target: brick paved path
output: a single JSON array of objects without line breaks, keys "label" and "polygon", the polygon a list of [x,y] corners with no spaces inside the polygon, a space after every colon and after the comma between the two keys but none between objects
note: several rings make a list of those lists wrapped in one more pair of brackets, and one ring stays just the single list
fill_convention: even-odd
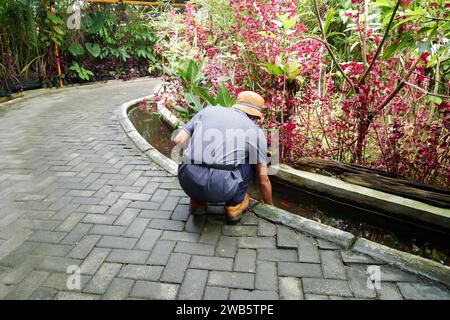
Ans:
[{"label": "brick paved path", "polygon": [[[382,277],[381,290],[367,289],[366,267],[377,263],[368,257],[341,250],[331,243],[296,233],[283,226],[276,226],[248,213],[240,226],[225,226],[222,216],[213,215],[194,220],[188,216],[187,199],[177,183],[176,179],[142,156],[127,138],[115,117],[117,105],[151,93],[156,81],[147,79],[130,82],[119,82],[69,89],[0,108],[0,299],[96,299],[100,298],[121,299],[133,298],[192,299],[269,299],[436,298],[450,298],[449,291],[436,284],[387,266],[381,265]],[[69,290],[66,285],[69,265],[81,266],[81,290]]]}]

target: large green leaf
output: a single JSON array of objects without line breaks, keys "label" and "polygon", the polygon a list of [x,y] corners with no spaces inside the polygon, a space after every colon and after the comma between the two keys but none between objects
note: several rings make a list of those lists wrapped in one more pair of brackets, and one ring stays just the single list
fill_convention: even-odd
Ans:
[{"label": "large green leaf", "polygon": [[89,42],[85,44],[86,48],[91,55],[95,58],[96,58],[100,55],[101,51],[100,45],[96,43],[94,44],[93,44]]},{"label": "large green leaf", "polygon": [[173,108],[177,111],[184,116],[188,116],[189,114],[188,110],[178,105],[177,105]]},{"label": "large green leaf", "polygon": [[185,93],[184,97],[186,102],[192,110],[196,113],[200,111],[203,107],[197,96],[191,93]]},{"label": "large green leaf", "polygon": [[261,66],[270,74],[277,76],[279,76],[283,74],[283,72],[280,66],[276,65],[277,64],[262,63]]},{"label": "large green leaf", "polygon": [[216,97],[216,103],[222,106],[226,107],[230,107],[234,105],[236,101],[234,98],[233,100],[233,98],[225,87],[222,87],[218,89]]},{"label": "large green leaf", "polygon": [[73,44],[68,47],[69,52],[74,56],[80,56],[84,54],[84,48],[82,46],[75,44]]},{"label": "large green leaf", "polygon": [[53,15],[48,12],[47,14],[47,18],[53,23],[55,24],[59,24],[64,25],[64,21],[60,18],[54,15]]},{"label": "large green leaf", "polygon": [[193,86],[192,89],[192,93],[199,97],[204,101],[206,101],[211,105],[215,105],[216,103],[216,101],[214,97],[213,97],[209,94],[207,89],[201,87]]},{"label": "large green leaf", "polygon": [[330,7],[327,13],[325,21],[323,26],[325,35],[329,34],[328,33],[329,28],[335,13],[334,9],[331,7]]},{"label": "large green leaf", "polygon": [[186,81],[187,79],[188,83],[193,84],[198,77],[200,70],[199,66],[195,61],[191,60],[190,60],[188,64],[187,68]]}]

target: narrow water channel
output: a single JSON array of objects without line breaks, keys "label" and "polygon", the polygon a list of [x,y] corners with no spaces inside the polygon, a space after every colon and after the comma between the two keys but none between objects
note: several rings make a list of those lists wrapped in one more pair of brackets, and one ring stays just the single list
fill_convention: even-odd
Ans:
[{"label": "narrow water channel", "polygon": [[[276,206],[297,215],[317,221],[391,247],[425,257],[450,266],[450,234],[441,230],[432,229],[406,221],[394,219],[380,212],[376,212],[344,203],[285,184],[275,178],[271,178],[275,205]],[[137,107],[128,112],[130,119],[139,133],[153,146],[169,158],[172,147],[171,137],[172,129],[162,122],[159,115],[141,112]],[[260,196],[256,186],[251,186],[249,192],[253,198],[259,200]]]}]

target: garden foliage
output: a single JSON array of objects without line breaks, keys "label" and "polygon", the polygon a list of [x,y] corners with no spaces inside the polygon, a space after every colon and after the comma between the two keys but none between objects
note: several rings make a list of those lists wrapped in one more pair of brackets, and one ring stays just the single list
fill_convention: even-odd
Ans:
[{"label": "garden foliage", "polygon": [[[155,26],[159,36],[154,50],[160,55],[165,66],[165,90],[159,96],[169,108],[173,108],[187,115],[186,110],[197,111],[209,103],[208,97],[225,90],[233,97],[243,90],[255,90],[266,98],[264,124],[267,128],[281,128],[281,157],[284,162],[295,165],[297,159],[307,156],[334,159],[358,164],[402,175],[416,181],[446,187],[450,184],[450,103],[449,99],[450,63],[450,5],[444,1],[379,0],[375,1],[351,0],[342,1],[324,0],[257,0],[200,0],[191,3],[182,13],[173,11],[163,15]],[[185,81],[183,67],[187,60],[197,65],[199,78],[190,84]]]}]

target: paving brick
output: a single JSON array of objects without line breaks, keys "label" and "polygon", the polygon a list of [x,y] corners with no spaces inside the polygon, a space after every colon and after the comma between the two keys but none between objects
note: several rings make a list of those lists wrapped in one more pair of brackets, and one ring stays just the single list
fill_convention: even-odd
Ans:
[{"label": "paving brick", "polygon": [[216,248],[216,255],[224,257],[233,257],[236,255],[237,249],[237,238],[231,237],[221,236]]},{"label": "paving brick", "polygon": [[133,297],[153,299],[164,300],[174,300],[176,297],[179,289],[179,285],[163,283],[144,281],[136,281],[134,286],[130,293],[130,296]]},{"label": "paving brick", "polygon": [[82,261],[82,260],[63,257],[45,257],[42,261],[37,268],[39,270],[54,272],[66,273],[68,269],[69,266],[80,266]]},{"label": "paving brick", "polygon": [[229,258],[218,257],[198,256],[193,255],[191,261],[190,266],[191,268],[211,270],[232,271],[233,267],[233,259]]},{"label": "paving brick", "polygon": [[204,229],[206,218],[205,216],[200,216],[190,215],[186,223],[185,224],[185,231],[189,232],[198,233],[202,232]]},{"label": "paving brick", "polygon": [[276,226],[277,230],[277,246],[281,248],[297,248],[298,244],[298,240],[297,233],[293,230],[287,227],[279,225]]},{"label": "paving brick", "polygon": [[[99,203],[101,205],[111,206],[116,203],[119,198],[121,197],[122,193],[120,192],[108,192]],[[99,195],[97,194],[97,196],[101,196]]]},{"label": "paving brick", "polygon": [[73,249],[69,254],[68,256],[72,258],[80,259],[84,259],[89,254],[101,237],[100,235],[86,235]]},{"label": "paving brick", "polygon": [[256,252],[255,250],[245,249],[239,249],[237,253],[235,258],[234,271],[243,272],[256,272]]},{"label": "paving brick", "polygon": [[169,191],[160,189],[159,189],[155,191],[151,197],[151,201],[157,203],[161,203],[165,200],[169,193]]},{"label": "paving brick", "polygon": [[106,258],[109,254],[111,250],[110,249],[102,248],[94,248],[83,262],[80,267],[82,275],[83,274],[91,275],[95,274],[100,267],[102,265]]},{"label": "paving brick", "polygon": [[140,211],[139,209],[134,209],[128,208],[124,210],[114,222],[114,226],[115,225],[127,226],[130,225],[137,216],[138,215]]},{"label": "paving brick", "polygon": [[153,266],[135,265],[131,264],[129,265],[125,265],[119,273],[118,277],[131,279],[138,280],[144,280],[157,281],[161,275],[163,270],[163,266]]},{"label": "paving brick", "polygon": [[97,246],[100,247],[112,248],[123,249],[132,249],[138,240],[134,238],[129,238],[110,236],[103,236],[101,240],[98,242]]},{"label": "paving brick", "polygon": [[275,261],[292,261],[290,262],[298,261],[297,255],[297,251],[296,250],[288,249],[274,249],[260,248],[262,249],[258,249],[258,259],[260,260]]},{"label": "paving brick", "polygon": [[276,291],[267,291],[257,290],[251,291],[238,289],[236,290],[231,290],[230,295],[230,300],[278,300],[278,295]]},{"label": "paving brick", "polygon": [[158,209],[160,205],[159,203],[143,201],[134,201],[127,205],[131,208],[134,208],[146,210],[154,210]]},{"label": "paving brick", "polygon": [[253,237],[257,235],[257,227],[255,226],[247,226],[233,225],[235,226],[228,225],[224,225],[222,229],[222,231],[223,235],[228,236],[233,236],[237,237],[242,236],[248,236]]},{"label": "paving brick", "polygon": [[115,203],[108,209],[106,213],[107,215],[116,216],[120,215],[130,204],[131,206],[131,201],[129,200],[120,199]]},{"label": "paving brick", "polygon": [[323,274],[325,278],[338,279],[345,280],[347,279],[345,266],[344,265],[339,251],[320,250],[320,254],[322,263],[322,268]]},{"label": "paving brick", "polygon": [[184,275],[189,263],[191,257],[189,255],[180,253],[174,253],[170,255],[170,256],[166,266],[161,277],[162,282],[180,283],[183,281]]},{"label": "paving brick", "polygon": [[258,223],[258,219],[254,213],[247,211],[243,216],[241,220],[241,224],[244,225],[252,225],[256,226]]},{"label": "paving brick", "polygon": [[83,290],[83,292],[91,293],[96,294],[104,294],[112,281],[116,276],[119,272],[119,271],[122,266],[121,264],[107,263],[103,263],[99,270],[95,274],[91,279],[87,285]]},{"label": "paving brick", "polygon": [[204,300],[228,300],[230,291],[230,289],[226,288],[216,287],[210,286],[206,286],[204,296]]},{"label": "paving brick", "polygon": [[[54,300],[56,295],[57,295],[58,290],[50,288],[45,288],[39,287],[30,295],[28,299],[31,300]],[[0,295],[0,299],[2,298]]]},{"label": "paving brick", "polygon": [[36,243],[38,244],[34,252],[36,255],[53,256],[57,256],[61,257],[65,256],[71,251],[73,247],[69,245],[58,244]]},{"label": "paving brick", "polygon": [[103,214],[88,214],[83,218],[83,222],[85,223],[98,224],[102,224],[109,225],[113,224],[117,217],[113,215]]},{"label": "paving brick", "polygon": [[72,231],[67,234],[65,238],[61,241],[61,244],[74,244],[81,240],[89,231],[92,227],[92,224],[90,224],[78,223]]},{"label": "paving brick", "polygon": [[92,294],[88,294],[76,292],[73,292],[61,291],[57,293],[56,298],[58,300],[96,300],[100,299],[101,296]]},{"label": "paving brick", "polygon": [[182,231],[184,228],[185,223],[181,221],[171,220],[157,219],[153,219],[150,223],[149,227],[155,229],[169,230],[176,231]]},{"label": "paving brick", "polygon": [[157,189],[159,185],[159,183],[155,182],[148,182],[142,190],[142,193],[149,194],[153,194]]},{"label": "paving brick", "polygon": [[124,231],[124,236],[129,237],[140,238],[147,227],[147,226],[150,221],[149,219],[137,218],[129,225],[129,226],[125,232]]},{"label": "paving brick", "polygon": [[178,299],[185,300],[201,300],[203,296],[208,276],[208,271],[204,270],[188,269],[186,272],[183,282],[179,290]]},{"label": "paving brick", "polygon": [[347,281],[340,280],[324,279],[303,278],[302,280],[304,293],[309,293],[323,295],[333,295],[347,297],[352,297],[352,294],[348,285]]},{"label": "paving brick", "polygon": [[172,240],[176,241],[193,242],[198,242],[199,238],[199,234],[193,233],[184,232],[170,231],[164,231],[161,237],[161,240]]},{"label": "paving brick", "polygon": [[379,289],[375,289],[377,290],[378,297],[382,300],[403,300],[403,297],[395,283],[381,283]]},{"label": "paving brick", "polygon": [[113,249],[110,254],[105,261],[127,264],[131,263],[136,264],[145,264],[147,259],[149,255],[148,251],[136,250]]},{"label": "paving brick", "polygon": [[108,300],[123,300],[127,298],[134,284],[134,281],[129,279],[123,279],[115,278],[110,285],[103,297],[103,299]]},{"label": "paving brick", "polygon": [[199,242],[207,244],[216,245],[219,240],[221,233],[221,226],[216,225],[212,225],[206,224],[202,230]]},{"label": "paving brick", "polygon": [[280,262],[278,264],[278,274],[281,276],[306,277],[322,278],[322,272],[319,264],[300,263]]},{"label": "paving brick", "polygon": [[66,235],[66,233],[64,232],[41,231],[35,231],[29,238],[30,241],[38,242],[51,243],[59,243]]},{"label": "paving brick", "polygon": [[178,252],[196,255],[201,255],[212,256],[214,255],[215,247],[212,245],[198,243],[182,242],[178,242],[174,250],[174,252]]},{"label": "paving brick", "polygon": [[[68,286],[68,282],[71,283],[69,277],[73,274],[71,273],[52,273],[42,284],[41,286],[58,290],[69,290]],[[84,287],[90,279],[90,276],[82,275],[80,277],[80,289]],[[76,289],[75,289],[71,289],[71,291],[81,291]]]},{"label": "paving brick", "polygon": [[427,284],[420,283],[416,283],[398,283],[397,285],[405,299],[414,300],[450,300],[450,292],[440,287]]},{"label": "paving brick", "polygon": [[84,213],[93,214],[104,214],[108,208],[108,206],[102,205],[81,205],[77,210],[80,212]]},{"label": "paving brick", "polygon": [[255,288],[261,290],[275,291],[278,290],[278,286],[277,269],[276,262],[258,261],[256,267]]},{"label": "paving brick", "polygon": [[[299,234],[298,237],[298,257],[300,262],[311,263],[320,263],[319,252],[318,248],[313,239]],[[342,262],[339,257],[339,260],[342,264]]]},{"label": "paving brick", "polygon": [[160,237],[162,233],[162,230],[146,229],[143,234],[139,240],[136,246],[136,249],[142,250],[151,251]]},{"label": "paving brick", "polygon": [[123,226],[103,225],[95,225],[90,229],[89,234],[103,235],[118,236],[123,235],[127,227]]},{"label": "paving brick", "polygon": [[66,232],[70,232],[85,216],[85,214],[77,212],[74,212],[60,224],[59,225],[56,229],[56,231]]},{"label": "paving brick", "polygon": [[171,211],[151,210],[141,210],[141,211],[138,216],[141,218],[156,219],[170,219],[172,213]]},{"label": "paving brick", "polygon": [[320,238],[316,238],[317,242],[320,249],[331,250],[335,250],[342,249],[342,247],[336,243],[331,242]]},{"label": "paving brick", "polygon": [[377,262],[376,260],[369,256],[351,251],[350,251],[344,250],[346,251],[341,251],[342,260],[346,263],[352,263],[371,264],[376,264]]},{"label": "paving brick", "polygon": [[276,248],[276,243],[275,238],[271,237],[240,237],[238,241],[238,247],[241,248],[257,249],[258,248]]},{"label": "paving brick", "polygon": [[9,292],[5,299],[10,300],[23,300],[28,298],[45,280],[49,274],[48,272],[40,271],[33,271],[15,288]]},{"label": "paving brick", "polygon": [[188,205],[183,205],[179,204],[174,210],[172,216],[171,214],[171,219],[174,220],[187,221],[189,216],[189,214]]},{"label": "paving brick", "polygon": [[215,271],[211,271],[208,281],[208,285],[211,286],[227,287],[232,288],[254,290],[254,274],[249,273],[231,272]]},{"label": "paving brick", "polygon": [[125,193],[120,197],[123,199],[137,201],[146,201],[150,200],[151,196],[147,194],[141,193]]},{"label": "paving brick", "polygon": [[302,300],[304,299],[301,280],[296,278],[290,277],[280,277],[279,280],[279,287],[280,299],[285,300]]},{"label": "paving brick", "polygon": [[351,289],[355,297],[360,298],[373,298],[377,297],[375,288],[369,288],[367,283],[368,279],[368,275],[360,270],[352,268],[347,268],[347,273],[349,281],[348,282]]},{"label": "paving brick", "polygon": [[258,219],[258,236],[263,237],[272,237],[276,235],[277,231],[276,229],[276,225],[263,219]]},{"label": "paving brick", "polygon": [[175,246],[176,242],[174,241],[166,241],[162,240],[157,242],[153,249],[147,262],[147,264],[156,265],[166,265],[171,253]]},{"label": "paving brick", "polygon": [[[159,209],[162,210],[173,211],[177,206],[180,200],[180,197],[176,197],[170,196],[166,198],[162,204]],[[158,191],[161,190],[160,188]]]}]

